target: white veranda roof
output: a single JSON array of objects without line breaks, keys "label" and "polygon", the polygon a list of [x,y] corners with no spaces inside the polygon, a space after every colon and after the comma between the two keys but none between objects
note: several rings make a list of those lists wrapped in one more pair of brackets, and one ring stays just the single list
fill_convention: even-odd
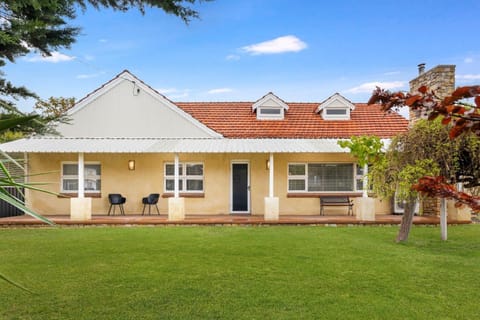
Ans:
[{"label": "white veranda roof", "polygon": [[[349,151],[342,148],[337,144],[338,139],[251,139],[199,138],[87,138],[33,137],[0,144],[0,150],[7,152],[50,153],[173,153],[342,153]],[[389,144],[389,139],[383,139],[384,145]]]}]

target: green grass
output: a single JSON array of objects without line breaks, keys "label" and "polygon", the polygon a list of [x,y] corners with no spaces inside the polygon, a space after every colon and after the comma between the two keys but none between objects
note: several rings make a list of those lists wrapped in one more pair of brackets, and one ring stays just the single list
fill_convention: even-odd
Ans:
[{"label": "green grass", "polygon": [[0,272],[37,293],[33,295],[0,280],[0,319],[474,319],[480,317],[479,291],[480,287],[480,225],[449,227],[449,241],[441,242],[438,227],[413,227],[409,244],[394,244],[397,227],[143,227],[16,229],[0,229]]}]

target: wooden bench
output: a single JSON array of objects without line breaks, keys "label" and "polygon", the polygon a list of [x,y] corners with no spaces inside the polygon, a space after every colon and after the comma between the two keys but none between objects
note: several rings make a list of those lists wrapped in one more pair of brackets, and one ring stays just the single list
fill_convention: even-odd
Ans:
[{"label": "wooden bench", "polygon": [[348,206],[348,215],[352,215],[353,217],[353,200],[352,200],[347,196],[320,196],[320,215],[324,216],[324,207],[329,206]]}]

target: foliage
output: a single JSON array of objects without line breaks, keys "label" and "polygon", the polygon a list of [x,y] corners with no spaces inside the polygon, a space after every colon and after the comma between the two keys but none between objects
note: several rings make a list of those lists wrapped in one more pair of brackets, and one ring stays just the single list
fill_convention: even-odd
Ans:
[{"label": "foliage", "polygon": [[[391,111],[403,106],[407,106],[418,115],[421,115],[431,121],[440,118],[441,124],[449,127],[449,138],[453,140],[469,134],[475,135],[477,140],[480,136],[480,86],[467,86],[457,88],[451,95],[441,99],[436,96],[434,91],[425,86],[418,88],[418,94],[412,94],[400,92],[391,93],[390,91],[377,88],[372,94],[368,104],[380,102],[384,111]],[[458,160],[457,167],[453,169],[447,167],[446,170],[455,173],[453,177],[444,173],[437,179],[426,178],[413,185],[415,189],[430,197],[444,197],[456,199],[464,199],[469,196],[468,201],[462,201],[458,203],[477,203],[480,198],[457,191],[453,184],[455,182],[464,182],[467,187],[473,187],[480,186],[479,163],[479,143],[472,142],[472,138],[470,135],[468,143],[470,147],[457,149],[453,154],[450,150],[442,150],[448,156],[455,156]],[[465,103],[463,99],[473,99],[474,105]],[[434,185],[442,180],[441,185]]]},{"label": "foliage", "polygon": [[379,137],[373,136],[351,136],[350,140],[346,140],[338,141],[338,144],[343,148],[349,148],[352,155],[356,157],[359,165],[363,167],[366,165],[371,164],[375,162],[381,157],[381,153],[383,145]]},{"label": "foliage", "polygon": [[413,189],[414,189],[421,193],[426,194],[436,194],[442,198],[449,198],[457,200],[456,207],[460,207],[462,204],[466,204],[471,208],[476,211],[480,211],[480,198],[472,196],[466,193],[457,191],[451,184],[446,183],[443,177],[438,177],[424,176],[418,180],[418,184],[415,185]]},{"label": "foliage", "polygon": [[373,166],[369,176],[372,182],[374,192],[382,197],[392,197],[396,194],[397,200],[408,200],[412,198],[416,199],[418,193],[411,188],[420,178],[426,175],[434,175],[439,172],[439,168],[433,160],[429,159],[415,159],[409,162],[407,159],[398,157],[399,153],[393,151],[387,152],[386,157],[382,159]]},{"label": "foliage", "polygon": [[[7,0],[0,2],[0,68],[5,66],[7,62],[14,62],[18,58],[32,52],[37,52],[45,56],[49,56],[55,51],[62,48],[69,48],[75,41],[81,29],[70,25],[70,21],[74,19],[78,8],[85,10],[90,5],[98,9],[110,9],[124,11],[136,8],[145,14],[145,7],[156,8],[177,16],[187,23],[193,18],[198,18],[198,12],[190,7],[201,0],[52,0],[48,1],[28,0]],[[0,71],[0,108],[10,112],[15,108],[15,101],[21,98],[31,98],[38,99],[37,95],[23,86],[16,86],[7,80],[4,72]]]},{"label": "foliage", "polygon": [[[418,115],[422,115],[430,120],[440,117],[443,125],[452,124],[449,136],[453,139],[466,132],[471,132],[480,137],[480,86],[467,86],[457,88],[451,95],[441,99],[437,97],[434,91],[425,86],[418,88],[418,94],[412,94],[400,92],[391,93],[390,91],[381,89],[377,87],[368,103],[371,104],[381,102],[384,112],[401,107],[407,106]],[[469,105],[463,101],[468,98],[474,99],[474,105]]]},{"label": "foliage", "polygon": [[176,227],[162,228],[140,227],[121,228],[101,227],[92,228],[14,229],[1,230],[0,252],[2,269],[9,273],[15,272],[19,281],[41,294],[29,295],[13,286],[0,286],[1,298],[0,319],[268,319],[474,319],[478,317],[478,289],[480,285],[477,269],[480,262],[479,225],[451,226],[449,242],[441,242],[438,238],[438,227],[414,227],[414,236],[408,244],[399,246],[390,241],[397,229],[393,227],[359,227],[337,228],[302,227]]},{"label": "foliage", "polygon": [[11,131],[5,131],[1,133],[0,134],[0,143],[3,143],[16,140],[25,137],[25,135],[23,132],[15,131],[17,132]]},{"label": "foliage", "polygon": [[192,18],[199,18],[199,13],[187,5],[189,4],[193,5],[196,2],[209,1],[213,0],[76,0],[84,10],[88,3],[98,9],[102,7],[117,10],[126,11],[136,7],[143,15],[145,12],[145,7],[154,7],[162,10],[169,14],[172,14],[181,18],[185,23],[189,23]]},{"label": "foliage", "polygon": [[56,97],[51,97],[47,100],[40,100],[36,102],[34,109],[38,111],[48,120],[56,120],[54,121],[62,120],[68,110],[72,108],[75,104],[75,98],[71,97],[72,98]]}]

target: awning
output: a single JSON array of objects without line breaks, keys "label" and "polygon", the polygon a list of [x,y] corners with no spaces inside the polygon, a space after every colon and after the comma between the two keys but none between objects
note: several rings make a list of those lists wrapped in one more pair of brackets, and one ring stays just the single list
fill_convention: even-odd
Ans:
[{"label": "awning", "polygon": [[[40,138],[27,138],[5,143],[0,145],[0,150],[7,152],[48,153],[163,153],[349,153],[348,149],[341,148],[336,141],[346,139],[238,139],[214,138],[91,138],[38,137]],[[381,139],[386,147],[390,143],[390,139]]]}]

